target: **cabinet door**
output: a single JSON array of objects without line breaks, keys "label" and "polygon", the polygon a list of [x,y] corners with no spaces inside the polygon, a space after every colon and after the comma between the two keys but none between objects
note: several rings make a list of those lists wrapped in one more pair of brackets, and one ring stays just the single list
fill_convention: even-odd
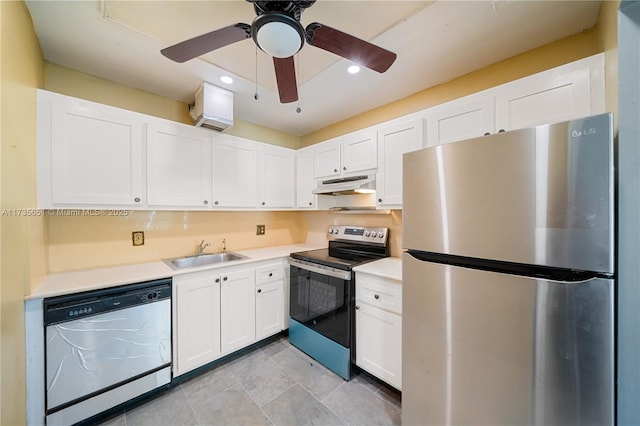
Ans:
[{"label": "cabinet door", "polygon": [[262,144],[260,149],[259,168],[259,192],[260,208],[293,208],[295,195],[295,153],[293,150]]},{"label": "cabinet door", "polygon": [[214,138],[212,149],[212,169],[213,207],[236,207],[255,208],[257,204],[258,189],[257,170],[257,149],[256,144],[248,140],[229,135],[221,135]]},{"label": "cabinet door", "polygon": [[314,153],[313,148],[304,148],[296,152],[296,207],[299,209],[313,209],[316,205],[316,197],[312,192],[315,187],[314,170]]},{"label": "cabinet door", "polygon": [[73,204],[103,206],[134,206],[143,204],[142,185],[143,168],[142,159],[142,123],[134,113],[88,102],[62,100],[53,104],[51,130],[51,196],[53,204]]},{"label": "cabinet door", "polygon": [[342,175],[352,175],[367,170],[376,169],[378,165],[378,158],[377,135],[375,130],[369,130],[348,135],[340,139],[342,144]]},{"label": "cabinet door", "polygon": [[174,335],[176,352],[176,376],[212,361],[220,356],[220,284],[218,276],[212,271],[198,273],[182,275],[173,278],[175,295],[175,305],[176,337]]},{"label": "cabinet door", "polygon": [[255,277],[253,269],[237,271],[222,271],[221,276],[221,345],[222,353],[226,354],[255,342]]},{"label": "cabinet door", "polygon": [[402,208],[402,157],[404,153],[423,148],[424,134],[424,123],[422,119],[416,119],[386,127],[378,130],[379,159],[376,186],[377,206],[385,208]]},{"label": "cabinet door", "polygon": [[157,124],[148,124],[147,129],[147,188],[149,205],[160,206],[206,207],[210,204],[211,196],[211,137],[204,134],[197,129],[189,128],[181,125]]},{"label": "cabinet door", "polygon": [[545,124],[564,121],[591,115],[590,82],[590,72],[588,68],[566,73],[559,69],[552,70],[505,85],[496,89],[496,128],[502,130],[511,130]]},{"label": "cabinet door", "polygon": [[278,280],[266,283],[256,285],[256,339],[259,340],[279,332],[284,329],[283,318],[283,305],[284,299],[283,290],[284,284],[283,280]]},{"label": "cabinet door", "polygon": [[356,314],[356,364],[363,369],[396,388],[401,390],[402,366],[402,320],[401,316],[361,303],[357,303]]},{"label": "cabinet door", "polygon": [[447,143],[482,136],[486,134],[494,133],[494,97],[488,95],[482,98],[474,100],[466,100],[449,102],[442,106],[435,108],[427,115],[427,146],[434,146]]},{"label": "cabinet door", "polygon": [[341,172],[341,148],[340,141],[336,139],[314,145],[314,175],[316,179],[334,177],[340,176]]}]

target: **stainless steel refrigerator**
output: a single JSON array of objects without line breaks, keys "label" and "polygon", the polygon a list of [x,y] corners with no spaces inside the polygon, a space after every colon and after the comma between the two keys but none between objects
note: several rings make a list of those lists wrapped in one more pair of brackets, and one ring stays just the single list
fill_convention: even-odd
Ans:
[{"label": "stainless steel refrigerator", "polygon": [[608,425],[614,422],[614,296],[615,292],[614,247],[614,157],[611,113],[578,120],[514,131],[423,149],[403,156],[403,330],[402,425]]}]

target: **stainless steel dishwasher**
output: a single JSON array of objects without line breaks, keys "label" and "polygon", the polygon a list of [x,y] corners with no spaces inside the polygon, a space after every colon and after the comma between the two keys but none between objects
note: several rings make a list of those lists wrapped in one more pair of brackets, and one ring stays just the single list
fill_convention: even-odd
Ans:
[{"label": "stainless steel dishwasher", "polygon": [[171,278],[76,294],[44,299],[46,402],[46,420],[48,425],[76,423],[170,382],[171,378]]}]

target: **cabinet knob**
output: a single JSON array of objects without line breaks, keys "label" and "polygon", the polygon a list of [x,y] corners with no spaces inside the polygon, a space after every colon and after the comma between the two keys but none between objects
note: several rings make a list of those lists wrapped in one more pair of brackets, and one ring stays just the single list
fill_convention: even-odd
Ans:
[{"label": "cabinet knob", "polygon": [[312,202],[309,202],[309,206],[312,206]]},{"label": "cabinet knob", "polygon": [[345,170],[347,170],[346,166],[343,166],[343,170],[347,171]]},{"label": "cabinet knob", "polygon": [[490,135],[490,132],[486,132],[485,131],[484,136],[486,136]]},{"label": "cabinet knob", "polygon": [[260,292],[263,290],[259,289],[257,291],[258,293],[262,293]]},{"label": "cabinet knob", "polygon": [[134,200],[137,204],[138,203],[142,200],[138,197],[135,197]]},{"label": "cabinet knob", "polygon": [[217,201],[215,201],[214,204],[217,205],[220,203]]},{"label": "cabinet knob", "polygon": [[224,278],[223,276],[223,281],[227,281],[228,278],[225,276]]},{"label": "cabinet knob", "polygon": [[359,304],[358,306],[357,304],[355,307],[356,310],[359,310],[360,308]]},{"label": "cabinet knob", "polygon": [[378,202],[382,203],[380,202],[384,201],[380,198],[378,198]]},{"label": "cabinet knob", "polygon": [[216,278],[215,281],[217,283],[221,282],[220,281],[220,278]]},{"label": "cabinet knob", "polygon": [[269,273],[269,277],[272,277],[273,275],[273,273]]},{"label": "cabinet knob", "polygon": [[336,169],[334,169],[334,173],[337,173],[339,171]]},{"label": "cabinet knob", "polygon": [[375,299],[379,299],[381,297],[377,294],[375,294],[374,297]]},{"label": "cabinet knob", "polygon": [[208,205],[208,200],[204,200],[203,204],[204,202],[204,205]]},{"label": "cabinet knob", "polygon": [[260,204],[264,206],[266,203],[264,201]]},{"label": "cabinet knob", "polygon": [[497,132],[500,133],[506,132],[505,131],[505,129],[501,129]]}]

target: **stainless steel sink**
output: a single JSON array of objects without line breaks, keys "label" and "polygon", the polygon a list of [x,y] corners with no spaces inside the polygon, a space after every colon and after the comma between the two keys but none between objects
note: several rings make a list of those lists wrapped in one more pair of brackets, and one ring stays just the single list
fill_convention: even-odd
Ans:
[{"label": "stainless steel sink", "polygon": [[203,254],[167,259],[162,260],[173,269],[176,270],[187,268],[223,263],[244,259],[248,259],[248,257],[232,252],[218,252],[220,253]]}]

